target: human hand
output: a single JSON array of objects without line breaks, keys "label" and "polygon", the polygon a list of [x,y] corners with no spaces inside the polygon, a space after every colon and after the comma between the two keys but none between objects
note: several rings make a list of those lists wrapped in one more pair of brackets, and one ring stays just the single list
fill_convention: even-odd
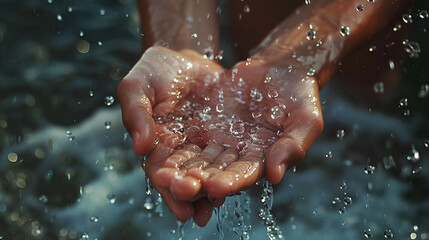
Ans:
[{"label": "human hand", "polygon": [[[152,180],[154,186],[163,197],[167,205],[179,220],[184,221],[194,216],[195,221],[200,224],[207,222],[208,212],[212,212],[214,206],[222,205],[222,199],[213,201],[203,198],[192,203],[178,200],[173,197],[168,190],[160,186],[154,176],[155,172],[159,169],[164,160],[179,146],[178,138],[173,134],[156,134],[163,128],[162,124],[156,124],[152,116],[166,116],[176,105],[180,100],[191,92],[195,92],[194,88],[217,80],[223,71],[222,67],[211,61],[206,60],[198,54],[189,50],[184,50],[176,52],[162,47],[152,47],[145,52],[140,60],[118,86],[118,95],[122,110],[123,122],[128,132],[132,135],[135,153],[139,155],[144,155],[152,152],[145,163],[146,176]],[[158,144],[153,150],[154,142],[157,137]]]},{"label": "human hand", "polygon": [[263,62],[255,60],[248,62],[241,62],[217,81],[207,86],[204,91],[193,92],[181,101],[166,119],[159,120],[163,127],[161,135],[174,136],[180,144],[179,150],[174,151],[161,165],[154,177],[160,186],[168,188],[175,198],[185,200],[195,200],[205,196],[221,198],[252,185],[264,175],[270,182],[279,183],[286,169],[302,158],[309,147],[322,130],[322,118],[318,93],[318,85],[314,78],[307,76],[302,67],[275,67]]}]

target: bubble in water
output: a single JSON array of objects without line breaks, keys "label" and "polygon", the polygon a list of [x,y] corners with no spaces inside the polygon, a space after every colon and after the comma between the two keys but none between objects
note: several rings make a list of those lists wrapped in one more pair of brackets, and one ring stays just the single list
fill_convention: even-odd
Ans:
[{"label": "bubble in water", "polygon": [[116,202],[116,198],[115,194],[108,194],[107,197],[109,203],[111,204],[115,204]]},{"label": "bubble in water", "polygon": [[359,12],[364,10],[364,6],[361,4],[359,4],[356,8],[357,12],[358,10]]},{"label": "bubble in water", "polygon": [[408,99],[406,98],[401,98],[399,102],[399,106],[401,107],[408,106]]},{"label": "bubble in water", "polygon": [[425,139],[424,142],[424,146],[427,148],[429,148],[429,138],[427,139]]},{"label": "bubble in water", "polygon": [[344,138],[345,134],[345,130],[343,129],[339,129],[338,131],[337,129],[336,137],[341,140]]},{"label": "bubble in water", "polygon": [[420,98],[424,98],[428,96],[429,92],[429,84],[425,84],[421,85],[421,86],[418,93],[418,97]]},{"label": "bubble in water", "polygon": [[374,84],[373,89],[375,93],[380,94],[384,93],[384,83],[382,82],[378,82]]},{"label": "bubble in water", "polygon": [[396,166],[396,164],[392,156],[387,156],[383,158],[383,165],[386,170],[387,170],[395,166]]},{"label": "bubble in water", "polygon": [[352,198],[348,196],[346,196],[343,201],[344,201],[344,205],[347,206],[348,206],[352,204]]},{"label": "bubble in water", "polygon": [[312,29],[311,29],[307,31],[306,38],[308,40],[312,40],[316,39],[316,31]]},{"label": "bubble in water", "polygon": [[370,166],[366,166],[364,170],[365,174],[369,175],[373,174],[375,170],[375,166],[368,165]]},{"label": "bubble in water", "polygon": [[245,6],[244,4],[244,9],[242,10],[246,13],[249,13],[250,11],[250,7],[246,4]]},{"label": "bubble in water", "polygon": [[61,15],[59,13],[57,16],[57,20],[60,21],[62,21],[63,20]]},{"label": "bubble in water", "polygon": [[350,33],[350,28],[346,26],[342,26],[340,30],[341,35],[344,36],[348,36]]},{"label": "bubble in water", "polygon": [[270,89],[268,92],[268,96],[269,98],[273,98],[273,99],[278,97],[279,94],[278,93],[275,89]]},{"label": "bubble in water", "polygon": [[386,229],[384,233],[384,236],[387,240],[389,238],[393,238],[393,234],[391,230],[390,229]]},{"label": "bubble in water", "polygon": [[114,102],[115,101],[113,96],[106,96],[104,100],[104,104],[107,106],[111,106]]},{"label": "bubble in water", "polygon": [[364,237],[368,239],[372,237],[371,229],[368,229],[364,230]]},{"label": "bubble in water", "polygon": [[402,20],[406,23],[412,23],[413,21],[412,16],[409,14],[403,14],[402,16]]},{"label": "bubble in water", "polygon": [[403,43],[405,52],[407,52],[410,58],[418,58],[421,51],[420,46],[418,42],[408,41],[410,40],[405,40],[401,43]]},{"label": "bubble in water", "polygon": [[48,197],[46,195],[43,195],[39,196],[39,201],[42,203],[47,203],[48,201]]},{"label": "bubble in water", "polygon": [[90,219],[91,222],[97,223],[99,221],[99,217],[97,216],[91,216]]},{"label": "bubble in water", "polygon": [[106,129],[110,129],[111,127],[111,121],[106,121],[104,124]]},{"label": "bubble in water", "polygon": [[420,10],[418,14],[421,19],[424,19],[429,18],[429,14],[427,10]]}]

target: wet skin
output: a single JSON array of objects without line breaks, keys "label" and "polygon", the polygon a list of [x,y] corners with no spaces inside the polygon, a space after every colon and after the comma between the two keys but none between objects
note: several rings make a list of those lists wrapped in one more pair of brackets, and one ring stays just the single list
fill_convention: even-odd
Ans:
[{"label": "wet skin", "polygon": [[[350,53],[357,43],[368,37],[365,31],[376,32],[383,26],[382,21],[369,25],[372,21],[347,23],[353,31],[349,39],[354,40],[346,43],[338,32],[338,28],[316,14],[311,22],[315,24],[318,36],[326,40],[321,48],[314,48],[315,42],[305,40],[307,28],[295,28],[301,21],[308,25],[306,17],[311,15],[311,9],[303,8],[300,15],[285,19],[278,30],[270,33],[267,41],[256,49],[250,61],[239,62],[228,71],[215,62],[204,59],[201,53],[189,49],[192,44],[184,43],[169,47],[182,50],[172,50],[162,47],[150,47],[127,76],[121,82],[118,88],[118,94],[121,105],[124,124],[133,138],[135,153],[141,155],[150,154],[143,164],[147,176],[163,198],[170,209],[179,220],[185,221],[193,217],[197,225],[205,225],[210,218],[214,207],[221,205],[225,197],[252,185],[263,176],[273,183],[279,183],[286,169],[299,161],[320,133],[323,125],[318,92],[337,67],[336,63]],[[336,12],[344,7],[329,3],[334,1],[318,1],[330,12]],[[300,62],[294,56],[303,59],[323,56],[314,63],[307,64]],[[238,46],[243,46],[238,55],[253,46],[242,45],[237,37]],[[351,13],[355,14],[356,1],[342,3],[351,5]],[[380,16],[375,9],[364,12],[370,16]],[[251,6],[251,13],[265,9],[270,5],[260,8]],[[243,31],[242,41],[248,39],[249,31]],[[260,41],[262,35],[254,34],[256,41]],[[380,0],[372,6],[383,7]],[[310,66],[316,74],[308,74]],[[291,29],[286,35],[282,29]],[[366,19],[362,14],[356,18]],[[272,28],[277,22],[271,21]],[[398,8],[393,7],[389,14]],[[345,13],[348,20],[351,14]]]}]

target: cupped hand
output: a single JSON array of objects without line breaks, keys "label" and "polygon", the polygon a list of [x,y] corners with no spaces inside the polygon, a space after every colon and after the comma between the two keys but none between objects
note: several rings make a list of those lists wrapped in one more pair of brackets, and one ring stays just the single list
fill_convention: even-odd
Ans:
[{"label": "cupped hand", "polygon": [[[165,117],[175,108],[177,103],[192,92],[205,89],[195,89],[217,82],[224,69],[214,62],[206,60],[196,52],[189,50],[174,51],[163,47],[152,47],[147,50],[126,77],[120,83],[118,87],[118,95],[121,106],[123,122],[128,132],[132,135],[135,153],[141,155],[151,153],[144,164],[147,177],[152,180],[154,186],[164,199],[167,205],[179,220],[185,221],[193,216],[198,225],[204,225],[208,220],[214,207],[222,203],[222,199],[210,200],[203,198],[193,202],[178,200],[172,196],[168,188],[161,187],[154,175],[168,157],[176,150],[179,145],[177,134],[162,134],[163,124],[155,123],[154,119],[158,120]],[[155,141],[158,143],[154,149]]]},{"label": "cupped hand", "polygon": [[273,183],[279,183],[286,169],[300,160],[322,130],[323,123],[318,93],[318,85],[314,78],[309,76],[301,67],[276,67],[261,61],[254,60],[239,63],[218,80],[191,93],[180,101],[166,118],[159,118],[160,137],[179,144],[169,144],[176,147],[161,165],[154,177],[160,186],[168,188],[175,198],[187,201],[192,201],[203,198],[222,198],[252,185],[263,176]]}]

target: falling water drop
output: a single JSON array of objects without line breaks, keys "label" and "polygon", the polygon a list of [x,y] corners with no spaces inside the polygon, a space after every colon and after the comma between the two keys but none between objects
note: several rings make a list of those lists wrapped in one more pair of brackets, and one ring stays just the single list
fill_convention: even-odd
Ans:
[{"label": "falling water drop", "polygon": [[344,205],[347,206],[351,205],[352,203],[352,198],[350,196],[346,196],[343,201],[344,201]]},{"label": "falling water drop", "polygon": [[364,237],[368,239],[372,237],[371,229],[365,229],[364,232]]},{"label": "falling water drop", "polygon": [[403,14],[402,16],[402,20],[406,23],[412,23],[413,21],[412,16],[409,14]]},{"label": "falling water drop", "polygon": [[429,138],[427,139],[425,139],[424,142],[424,146],[427,148],[429,148]]},{"label": "falling water drop", "polygon": [[375,170],[375,166],[368,165],[370,166],[366,166],[364,169],[365,174],[369,175],[373,174]]},{"label": "falling water drop", "polygon": [[411,149],[406,158],[409,161],[414,162],[418,162],[420,159],[420,154],[417,150],[413,144],[411,147]]},{"label": "falling water drop", "polygon": [[345,134],[345,130],[343,129],[339,129],[338,131],[337,129],[336,137],[341,140],[344,138]]},{"label": "falling water drop", "polygon": [[429,14],[427,10],[420,10],[418,14],[421,19],[425,19],[429,18]]},{"label": "falling water drop", "polygon": [[325,157],[329,159],[333,157],[333,155],[332,151],[328,151],[325,155]]},{"label": "falling water drop", "polygon": [[386,229],[384,233],[384,237],[387,239],[393,238],[393,233],[390,229]]},{"label": "falling water drop", "polygon": [[107,106],[111,106],[114,102],[114,97],[112,96],[106,96],[104,100],[104,104]]},{"label": "falling water drop", "polygon": [[94,92],[93,91],[89,91],[89,96],[92,97],[94,96]]},{"label": "falling water drop", "polygon": [[384,93],[384,83],[382,82],[376,82],[373,87],[373,89],[375,93],[380,94]]},{"label": "falling water drop", "polygon": [[84,233],[80,236],[80,240],[89,240],[90,238],[89,234],[88,233]]},{"label": "falling water drop", "polygon": [[405,40],[401,43],[403,43],[405,52],[407,52],[410,58],[418,58],[421,51],[420,46],[418,42],[408,41],[410,40]]},{"label": "falling water drop", "polygon": [[428,96],[429,94],[429,84],[426,83],[426,84],[421,85],[421,86],[418,93],[418,97],[420,98],[424,98]]},{"label": "falling water drop", "polygon": [[97,223],[99,221],[99,217],[97,216],[91,216],[90,219],[91,222]]},{"label": "falling water drop", "polygon": [[110,129],[111,127],[111,121],[106,121],[104,124],[106,129]]},{"label": "falling water drop", "polygon": [[39,197],[39,201],[42,203],[47,203],[48,201],[48,199],[46,195],[42,195]]},{"label": "falling water drop", "polygon": [[63,20],[61,15],[59,13],[57,16],[57,20],[60,21],[62,21]]},{"label": "falling water drop", "polygon": [[408,98],[401,98],[399,102],[399,106],[402,107],[408,106]]},{"label": "falling water drop", "polygon": [[116,202],[116,198],[115,194],[111,194],[113,193],[109,194],[108,193],[107,198],[109,203],[111,204],[115,204]]},{"label": "falling water drop", "polygon": [[244,4],[244,9],[242,10],[246,13],[249,13],[250,11],[250,7],[246,4],[245,6]]},{"label": "falling water drop", "polygon": [[345,181],[343,181],[340,185],[340,189],[342,190],[346,190],[347,189],[347,185]]},{"label": "falling water drop", "polygon": [[350,28],[346,26],[342,26],[340,30],[341,35],[344,36],[348,36],[350,33]]},{"label": "falling water drop", "polygon": [[395,166],[396,166],[396,164],[393,158],[393,156],[387,156],[383,158],[383,165],[386,170],[387,170]]}]

